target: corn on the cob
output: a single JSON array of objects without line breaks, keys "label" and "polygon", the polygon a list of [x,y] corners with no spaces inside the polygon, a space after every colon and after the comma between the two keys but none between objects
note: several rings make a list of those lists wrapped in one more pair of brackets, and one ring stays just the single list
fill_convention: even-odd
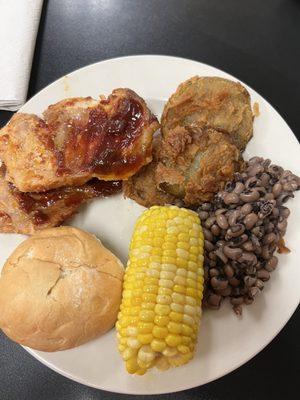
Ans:
[{"label": "corn on the cob", "polygon": [[153,206],[142,214],[136,224],[129,251],[129,259],[124,279],[123,295],[117,325],[118,347],[129,373],[143,374],[150,368],[154,366],[160,369],[167,369],[171,366],[179,366],[186,363],[193,357],[196,341],[201,312],[201,304],[203,292],[203,235],[199,218],[195,212],[186,209],[173,206]]}]

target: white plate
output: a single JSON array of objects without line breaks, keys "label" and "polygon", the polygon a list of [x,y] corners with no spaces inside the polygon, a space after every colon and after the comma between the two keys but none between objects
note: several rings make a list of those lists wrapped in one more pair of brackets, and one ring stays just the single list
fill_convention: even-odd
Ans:
[{"label": "white plate", "polygon": [[[123,363],[116,349],[116,336],[114,330],[96,340],[74,349],[55,353],[45,353],[27,349],[34,357],[61,374],[86,385],[114,392],[134,394],[156,394],[179,391],[201,385],[225,375],[246,362],[264,348],[284,326],[298,305],[300,297],[300,270],[299,266],[300,252],[299,240],[300,194],[288,204],[292,211],[286,236],[286,242],[292,253],[279,256],[279,266],[266,286],[264,291],[253,305],[244,308],[243,318],[239,319],[234,315],[229,306],[224,306],[219,312],[209,311],[204,312],[196,356],[188,365],[162,373],[152,371],[141,377],[130,376],[125,371]],[[202,63],[184,59],[162,56],[133,56],[103,61],[78,70],[58,80],[33,97],[20,111],[24,112],[41,113],[48,105],[66,97],[108,94],[116,87],[129,87],[145,98],[149,106],[159,116],[164,103],[181,82],[194,75],[218,76],[236,80],[233,76]],[[70,223],[95,234],[125,262],[134,222],[143,209],[132,201],[116,196],[105,200],[97,200],[82,209]],[[261,116],[255,120],[255,134],[247,148],[247,156],[258,155],[266,157],[300,175],[300,146],[290,129],[274,108],[252,89],[245,85],[251,94],[251,100],[259,103]],[[22,235],[1,234],[0,264],[2,265],[11,252],[24,239]]]}]

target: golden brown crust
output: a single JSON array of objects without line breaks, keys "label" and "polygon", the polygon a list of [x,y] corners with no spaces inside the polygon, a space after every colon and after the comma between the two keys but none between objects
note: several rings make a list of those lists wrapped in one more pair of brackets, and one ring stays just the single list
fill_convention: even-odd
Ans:
[{"label": "golden brown crust", "polygon": [[130,198],[135,201],[139,204],[145,207],[150,207],[153,205],[157,205],[174,204],[175,200],[174,196],[163,191],[158,188],[155,177],[158,162],[161,143],[161,135],[157,135],[153,140],[153,159],[151,163],[145,166],[133,176],[126,181],[123,182],[123,188],[124,196]]},{"label": "golden brown crust", "polygon": [[240,169],[242,162],[240,151],[232,142],[228,134],[209,128],[196,129],[192,132],[182,127],[177,127],[168,132],[168,136],[163,140],[160,152],[162,156],[156,170],[156,182],[163,190],[173,195],[182,199],[186,205],[196,205],[203,202],[211,200],[214,194],[223,188],[226,182],[231,179],[234,173]]},{"label": "golden brown crust", "polygon": [[167,137],[170,130],[173,130],[176,126],[201,128],[203,125],[228,132],[231,137],[233,143],[241,150],[243,150],[253,134],[253,118],[250,101],[250,96],[248,92],[240,83],[217,77],[203,77],[195,76],[180,84],[176,91],[169,99],[164,109],[161,122],[163,136]]},{"label": "golden brown crust", "polygon": [[93,236],[76,228],[68,227],[61,227],[44,230],[28,239],[17,248],[7,261],[3,269],[0,281],[0,327],[11,339],[26,346],[45,351],[52,351],[61,350],[77,346],[100,335],[113,327],[117,316],[121,298],[122,282],[124,269],[120,261]]},{"label": "golden brown crust", "polygon": [[152,136],[159,126],[157,120],[151,112],[142,98],[129,89],[115,89],[108,98],[96,101],[91,98],[76,98],[63,100],[49,107],[44,113],[44,120],[34,115],[17,113],[13,116],[9,124],[0,131],[0,155],[6,166],[7,170],[6,179],[14,184],[20,191],[29,192],[38,192],[65,186],[81,185],[94,177],[105,180],[118,180],[129,178],[143,166],[151,161],[151,150]]}]

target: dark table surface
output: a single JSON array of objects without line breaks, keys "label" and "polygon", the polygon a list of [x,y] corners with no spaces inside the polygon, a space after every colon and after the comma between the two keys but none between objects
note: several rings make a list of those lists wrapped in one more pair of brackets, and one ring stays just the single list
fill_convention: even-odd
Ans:
[{"label": "dark table surface", "polygon": [[[75,69],[100,60],[126,55],[139,54],[165,54],[191,58],[220,68],[234,75],[251,86],[267,99],[277,109],[300,140],[300,76],[299,72],[300,56],[300,2],[296,0],[222,0],[45,0],[37,41],[28,96],[30,97],[54,80]],[[209,399],[214,400],[255,399],[295,399],[300,389],[299,376],[299,365],[300,347],[299,342],[300,312],[299,307],[292,318],[276,338],[258,355],[241,368],[210,384],[180,393],[153,397],[164,399]],[[0,400],[81,400],[135,398],[92,389],[68,380],[47,368],[31,357],[27,352],[0,333]],[[11,117],[12,113],[0,111],[0,127]]]}]

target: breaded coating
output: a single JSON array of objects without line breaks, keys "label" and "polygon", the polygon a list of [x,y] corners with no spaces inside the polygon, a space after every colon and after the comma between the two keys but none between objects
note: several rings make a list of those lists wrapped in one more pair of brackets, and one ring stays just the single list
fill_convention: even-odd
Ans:
[{"label": "breaded coating", "polygon": [[234,172],[239,171],[242,165],[242,158],[239,150],[231,141],[231,137],[229,134],[206,127],[189,129],[177,126],[177,127],[169,131],[167,136],[163,139],[160,151],[160,158],[155,171],[155,180],[158,186],[166,192],[178,198],[181,198],[186,205],[196,205],[212,199],[214,194],[223,188],[225,184],[228,180],[232,179]]},{"label": "breaded coating", "polygon": [[246,145],[253,135],[253,117],[250,100],[250,96],[247,90],[240,83],[217,77],[202,77],[196,76],[180,84],[176,91],[169,99],[164,109],[161,122],[161,126],[163,137],[167,138],[170,131],[177,127],[195,128],[205,126],[211,127],[218,130],[225,131],[229,134],[233,142],[240,150],[244,150]]},{"label": "breaded coating", "polygon": [[159,153],[161,142],[161,135],[154,137],[153,144],[153,159],[151,163],[145,166],[133,176],[126,181],[123,181],[123,188],[124,196],[132,199],[142,206],[146,207],[150,207],[153,205],[157,205],[174,204],[175,200],[174,196],[163,191],[158,188],[155,178],[157,165],[159,157]]}]

